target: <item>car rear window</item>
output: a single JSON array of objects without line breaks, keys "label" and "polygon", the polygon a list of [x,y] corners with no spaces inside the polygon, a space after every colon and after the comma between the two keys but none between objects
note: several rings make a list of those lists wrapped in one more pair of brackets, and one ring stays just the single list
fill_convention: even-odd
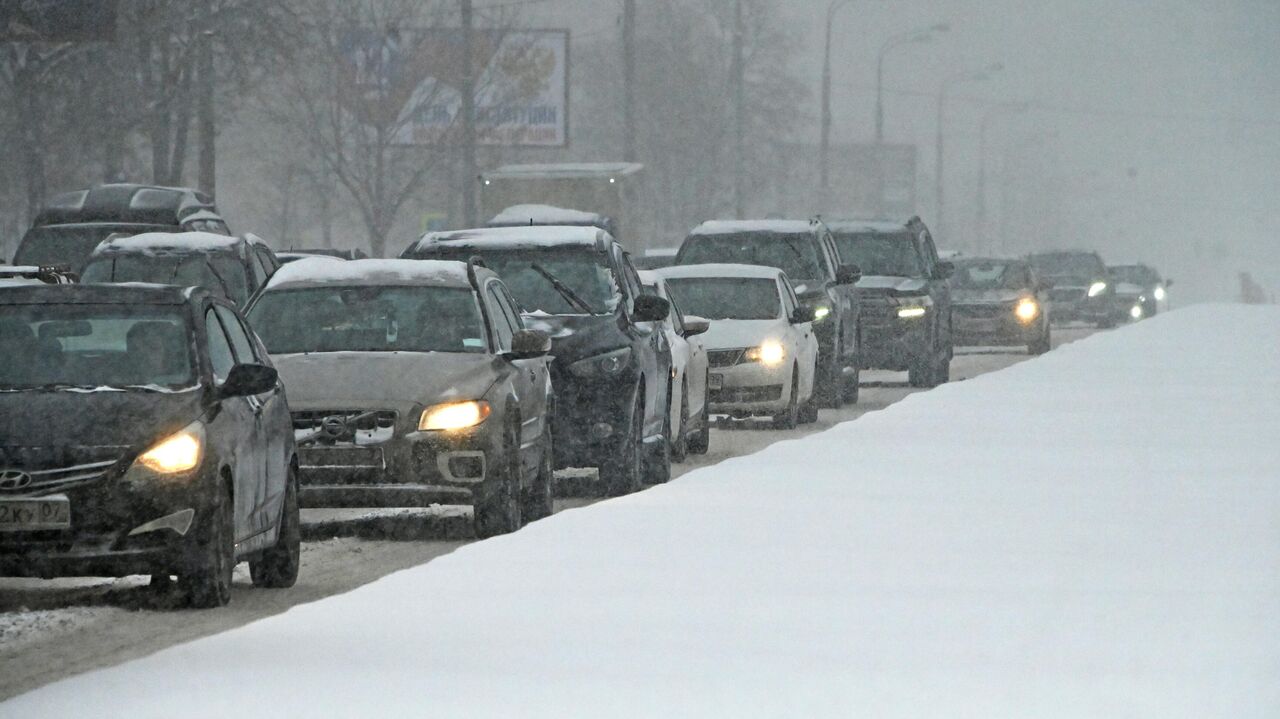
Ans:
[{"label": "car rear window", "polygon": [[687,239],[678,256],[677,265],[720,263],[736,263],[781,268],[793,282],[819,279],[824,276],[816,238],[809,234],[784,234],[768,232],[753,232],[721,235],[694,235]]},{"label": "car rear window", "polygon": [[710,320],[734,319],[739,320],[763,320],[780,318],[782,311],[781,299],[776,281],[768,278],[676,278],[667,280],[669,291],[683,312]]}]

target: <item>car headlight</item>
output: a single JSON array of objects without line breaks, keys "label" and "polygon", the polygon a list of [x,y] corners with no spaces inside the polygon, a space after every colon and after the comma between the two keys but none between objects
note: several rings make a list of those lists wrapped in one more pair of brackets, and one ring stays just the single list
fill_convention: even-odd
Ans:
[{"label": "car headlight", "polygon": [[814,308],[814,321],[821,321],[830,315],[831,309],[829,306],[823,305],[819,305]]},{"label": "car headlight", "polygon": [[1014,313],[1018,319],[1024,322],[1029,322],[1035,319],[1038,315],[1040,310],[1035,300],[1030,298],[1024,298],[1019,300],[1014,309]]},{"label": "car headlight", "polygon": [[783,362],[786,357],[786,350],[780,342],[773,340],[768,340],[758,346],[747,349],[744,356],[748,361],[759,362],[768,366],[774,366]]},{"label": "car headlight", "polygon": [[1095,297],[1103,293],[1107,289],[1108,285],[1105,281],[1098,281],[1093,283],[1092,283],[1088,289],[1087,293],[1089,297]]},{"label": "car headlight", "polygon": [[1165,288],[1161,286],[1157,286],[1154,290],[1154,296],[1157,301],[1163,301],[1166,296],[1166,292]]},{"label": "car headlight", "polygon": [[569,368],[571,373],[580,377],[614,377],[622,373],[631,364],[631,349],[627,347],[574,362]]},{"label": "car headlight", "polygon": [[926,315],[928,311],[933,305],[933,301],[931,297],[927,295],[920,295],[918,296],[903,296],[891,298],[898,308],[895,313],[899,318],[906,319],[911,319],[920,318]]},{"label": "car headlight", "polygon": [[186,472],[196,468],[201,462],[205,440],[205,430],[202,423],[195,422],[161,441],[140,455],[135,461],[135,465],[140,465],[155,473],[168,475]]},{"label": "car headlight", "polygon": [[1132,306],[1129,312],[1131,318],[1135,320],[1141,319],[1143,315],[1143,309],[1141,304],[1136,304]]},{"label": "car headlight", "polygon": [[476,426],[484,422],[491,413],[491,408],[488,402],[482,401],[463,401],[458,402],[434,405],[423,411],[419,424],[419,431],[449,431],[465,429]]}]

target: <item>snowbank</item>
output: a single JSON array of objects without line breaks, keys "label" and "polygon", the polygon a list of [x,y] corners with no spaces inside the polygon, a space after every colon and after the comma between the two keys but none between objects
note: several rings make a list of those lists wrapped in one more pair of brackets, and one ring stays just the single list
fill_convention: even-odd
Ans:
[{"label": "snowbank", "polygon": [[1280,431],[1280,311],[1272,307],[1200,306],[1090,338],[1003,371],[939,388],[828,431],[691,473],[668,486],[560,514],[506,537],[481,542],[348,593],[126,664],[52,684],[2,706],[10,716],[175,716],[513,716],[1220,717],[1280,716]]}]

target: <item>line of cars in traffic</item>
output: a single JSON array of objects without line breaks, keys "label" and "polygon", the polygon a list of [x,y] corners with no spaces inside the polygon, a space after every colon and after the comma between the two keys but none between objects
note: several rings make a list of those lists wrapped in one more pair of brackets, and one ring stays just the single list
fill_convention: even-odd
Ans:
[{"label": "line of cars in traffic", "polygon": [[640,272],[621,243],[597,223],[543,224],[502,215],[489,227],[425,234],[394,260],[279,255],[255,235],[232,236],[210,200],[186,189],[116,185],[60,196],[23,241],[7,282],[0,273],[0,573],[29,576],[150,574],[158,585],[176,578],[192,606],[217,606],[228,601],[232,566],[248,560],[255,585],[288,587],[297,576],[300,508],[472,506],[477,537],[507,533],[550,513],[556,468],[595,467],[604,493],[618,496],[671,478],[671,462],[709,450],[712,415],[767,418],[778,429],[816,421],[819,409],[858,401],[861,369],[905,370],[912,386],[946,383],[957,342],[1024,344],[1034,353],[1049,349],[1048,283],[1024,260],[942,259],[923,221],[768,220],[707,222],[691,231],[668,267]]}]

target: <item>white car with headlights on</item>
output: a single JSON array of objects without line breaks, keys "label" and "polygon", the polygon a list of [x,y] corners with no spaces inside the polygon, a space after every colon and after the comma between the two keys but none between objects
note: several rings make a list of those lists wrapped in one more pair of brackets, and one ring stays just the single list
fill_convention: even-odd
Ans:
[{"label": "white car with headlights on", "polygon": [[548,515],[552,508],[552,441],[549,425],[551,386],[547,365],[550,337],[525,328],[515,303],[496,274],[480,266],[453,261],[304,259],[284,266],[251,305],[248,315],[289,389],[294,433],[299,450],[302,507],[324,508],[363,507],[428,507],[434,504],[473,505],[475,532],[480,538],[517,530],[523,522]]},{"label": "white car with headlights on", "polygon": [[708,393],[711,412],[739,417],[770,416],[776,428],[790,428],[799,423],[817,420],[817,405],[814,392],[819,345],[812,326],[813,308],[802,305],[785,273],[777,268],[727,264],[683,265],[658,270],[676,303],[687,313],[710,320],[710,328],[701,338],[707,350],[709,366]]}]

